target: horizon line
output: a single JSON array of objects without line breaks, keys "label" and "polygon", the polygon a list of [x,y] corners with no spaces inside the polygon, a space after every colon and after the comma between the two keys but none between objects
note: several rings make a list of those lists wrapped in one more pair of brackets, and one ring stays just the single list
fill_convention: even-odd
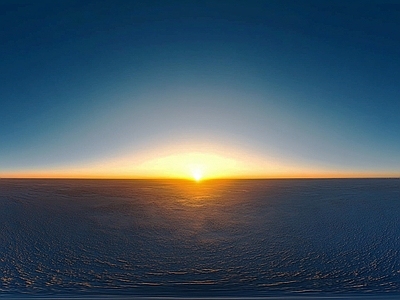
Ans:
[{"label": "horizon line", "polygon": [[[168,177],[0,177],[0,179],[7,180],[30,180],[34,179],[43,180],[163,180],[196,181],[190,178]],[[199,181],[201,182],[219,180],[292,180],[299,179],[303,180],[328,179],[400,179],[400,176],[359,176],[333,177],[335,176],[329,177],[307,177],[301,176],[297,177],[295,176],[291,177],[230,177],[210,178],[206,178]]]}]

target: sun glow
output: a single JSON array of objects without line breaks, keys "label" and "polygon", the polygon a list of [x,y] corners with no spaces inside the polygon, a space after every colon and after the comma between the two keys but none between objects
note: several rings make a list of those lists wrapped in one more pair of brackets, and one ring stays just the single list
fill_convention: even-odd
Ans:
[{"label": "sun glow", "polygon": [[240,166],[236,160],[229,158],[223,157],[217,154],[197,152],[173,154],[147,160],[133,168],[137,173],[146,174],[150,177],[178,178],[195,180],[197,182],[201,180],[215,178],[230,176],[235,173]]},{"label": "sun glow", "polygon": [[202,179],[203,175],[201,169],[193,169],[192,172],[193,179],[197,182],[198,182]]},{"label": "sun glow", "polygon": [[189,145],[184,143],[176,146],[163,148],[158,147],[153,150],[126,156],[104,162],[94,162],[85,166],[68,166],[68,168],[62,168],[12,174],[8,174],[8,177],[24,177],[85,178],[112,178],[157,179],[184,179],[198,182],[211,179],[226,178],[255,178],[278,177],[303,177],[307,175],[315,177],[315,172],[305,172],[306,169],[297,167],[293,164],[289,165],[280,163],[277,159],[260,157],[251,153],[238,150],[234,148],[211,146],[200,144]]},{"label": "sun glow", "polygon": [[162,148],[158,148],[151,152],[136,155],[135,157],[126,157],[113,162],[108,165],[102,164],[103,171],[106,170],[109,176],[115,174],[115,177],[126,178],[159,178],[184,179],[198,182],[205,180],[221,178],[264,178],[267,176],[278,176],[285,173],[288,173],[288,169],[278,162],[271,159],[267,160],[243,151],[236,150],[232,148],[194,144],[195,145],[182,144],[172,147]]}]

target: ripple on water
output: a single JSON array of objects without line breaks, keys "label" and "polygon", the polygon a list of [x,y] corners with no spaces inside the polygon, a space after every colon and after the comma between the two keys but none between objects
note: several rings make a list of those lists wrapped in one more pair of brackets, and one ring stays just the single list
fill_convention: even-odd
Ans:
[{"label": "ripple on water", "polygon": [[2,276],[0,282],[0,291],[5,295],[93,295],[212,296],[347,295],[398,295],[400,290],[400,228],[398,224],[400,192],[400,180],[264,180],[212,181],[199,184],[179,181],[0,180],[0,243]]}]

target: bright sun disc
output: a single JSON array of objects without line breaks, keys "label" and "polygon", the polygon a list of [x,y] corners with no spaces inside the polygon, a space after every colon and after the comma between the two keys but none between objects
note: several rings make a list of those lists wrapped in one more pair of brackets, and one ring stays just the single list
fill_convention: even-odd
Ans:
[{"label": "bright sun disc", "polygon": [[201,180],[202,176],[202,172],[199,170],[193,170],[192,173],[192,175],[195,181],[197,181],[197,182]]}]

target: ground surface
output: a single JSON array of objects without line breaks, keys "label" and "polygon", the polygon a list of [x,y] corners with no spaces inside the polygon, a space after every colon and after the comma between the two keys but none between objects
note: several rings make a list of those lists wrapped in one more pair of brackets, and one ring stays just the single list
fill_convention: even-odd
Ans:
[{"label": "ground surface", "polygon": [[400,296],[400,179],[330,180],[248,180],[203,182],[198,184],[184,181],[74,180],[14,180],[0,179],[0,265],[2,272],[0,279],[0,292],[2,296],[45,296],[77,297],[117,295],[122,296],[216,297],[325,296]]}]

